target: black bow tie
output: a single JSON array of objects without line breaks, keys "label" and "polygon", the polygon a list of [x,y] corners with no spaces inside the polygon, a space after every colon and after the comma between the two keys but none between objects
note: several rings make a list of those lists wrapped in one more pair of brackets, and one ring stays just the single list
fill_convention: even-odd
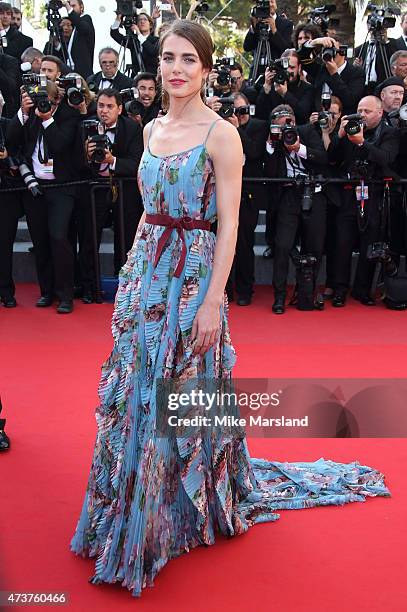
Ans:
[{"label": "black bow tie", "polygon": [[113,128],[106,128],[105,132],[108,133],[110,133],[115,134],[116,132],[116,127],[111,127]]},{"label": "black bow tie", "polygon": [[113,79],[104,77],[101,79],[105,82],[108,82],[112,84],[113,83]]}]

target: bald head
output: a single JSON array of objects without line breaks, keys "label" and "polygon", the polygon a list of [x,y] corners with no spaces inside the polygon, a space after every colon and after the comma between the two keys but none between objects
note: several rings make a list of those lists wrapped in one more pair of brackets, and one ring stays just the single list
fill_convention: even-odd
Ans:
[{"label": "bald head", "polygon": [[373,129],[377,127],[381,120],[383,115],[383,108],[382,101],[378,97],[374,96],[366,96],[360,100],[358,106],[357,111],[361,116],[366,126],[366,129]]}]

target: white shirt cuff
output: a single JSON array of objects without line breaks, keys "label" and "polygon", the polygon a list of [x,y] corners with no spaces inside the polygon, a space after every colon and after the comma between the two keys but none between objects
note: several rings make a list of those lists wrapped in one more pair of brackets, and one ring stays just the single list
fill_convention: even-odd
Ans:
[{"label": "white shirt cuff", "polygon": [[298,156],[304,159],[307,159],[307,149],[305,145],[301,144],[300,143],[300,147],[297,153]]},{"label": "white shirt cuff", "polygon": [[28,116],[23,114],[23,112],[21,108],[18,111],[17,115],[22,126],[23,126],[28,118]]},{"label": "white shirt cuff", "polygon": [[51,116],[51,118],[42,122],[42,125],[45,129],[54,122],[54,120]]},{"label": "white shirt cuff", "polygon": [[115,171],[117,158],[115,157],[114,156],[114,161],[109,166],[110,170]]},{"label": "white shirt cuff", "polygon": [[119,29],[120,25],[121,25],[121,21],[116,19],[110,28],[114,30]]},{"label": "white shirt cuff", "polygon": [[274,154],[275,151],[274,146],[272,143],[267,142],[266,145],[266,150],[270,155]]}]

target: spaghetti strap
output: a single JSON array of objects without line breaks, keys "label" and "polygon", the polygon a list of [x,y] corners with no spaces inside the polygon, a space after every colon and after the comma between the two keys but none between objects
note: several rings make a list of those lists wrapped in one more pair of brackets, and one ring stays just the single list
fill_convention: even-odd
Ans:
[{"label": "spaghetti strap", "polygon": [[211,124],[211,125],[206,136],[205,140],[203,144],[204,147],[206,147],[207,141],[213,128],[219,121],[223,121],[223,119],[221,118],[217,119]]}]

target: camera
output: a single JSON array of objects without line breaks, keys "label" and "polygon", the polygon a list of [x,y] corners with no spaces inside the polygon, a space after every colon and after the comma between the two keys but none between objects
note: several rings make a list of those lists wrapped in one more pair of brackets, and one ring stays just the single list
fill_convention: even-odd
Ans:
[{"label": "camera", "polygon": [[80,105],[85,99],[83,94],[82,81],[79,76],[62,76],[58,78],[57,84],[65,90],[65,94],[69,103],[74,106]]},{"label": "camera", "polygon": [[219,87],[228,87],[231,83],[231,77],[230,72],[233,67],[235,62],[233,57],[225,57],[227,58],[222,58],[216,61],[213,68],[218,74],[217,79],[217,83]]},{"label": "camera", "polygon": [[105,156],[105,149],[111,150],[111,144],[107,136],[104,131],[103,125],[98,120],[86,120],[82,122],[83,141],[87,140],[91,143],[97,144],[96,148],[92,154],[90,161],[97,164],[103,163]]},{"label": "camera", "polygon": [[318,114],[318,124],[321,128],[325,128],[329,126],[329,117],[333,114],[329,111],[320,111]]},{"label": "camera", "polygon": [[63,8],[63,4],[61,0],[49,0],[46,4],[46,8],[51,11],[56,12]]},{"label": "camera", "polygon": [[314,186],[307,175],[304,175],[303,190],[302,198],[301,203],[301,209],[302,213],[306,216],[310,214],[312,209],[313,196],[314,192]]},{"label": "camera", "polygon": [[351,135],[352,136],[358,134],[362,130],[364,126],[364,122],[360,114],[356,113],[356,114],[347,115],[348,122],[344,129],[347,135]]},{"label": "camera", "polygon": [[259,0],[255,6],[251,8],[251,16],[261,20],[262,19],[267,19],[270,15],[270,8],[269,1],[267,0]]},{"label": "camera", "polygon": [[384,30],[388,28],[393,28],[396,23],[396,15],[400,15],[401,13],[400,9],[388,7],[379,7],[373,4],[368,4],[366,9],[373,12],[367,17],[367,23],[368,31],[376,33],[380,33]]},{"label": "camera", "polygon": [[398,271],[398,266],[394,260],[392,251],[390,249],[388,244],[384,242],[376,242],[369,245],[367,249],[367,259],[373,262],[383,264],[384,271],[387,276],[393,276],[397,275]]},{"label": "camera", "polygon": [[295,125],[292,125],[292,116],[282,115],[278,114],[273,116],[273,120],[279,117],[283,116],[287,116],[286,123],[285,125],[280,125],[271,123],[269,129],[271,142],[275,143],[279,143],[290,146],[296,143],[298,136],[298,131]]},{"label": "camera", "polygon": [[299,310],[308,311],[313,310],[317,307],[315,303],[315,293],[317,260],[316,257],[311,254],[303,254],[294,249],[291,253],[291,258],[296,268],[297,290],[297,309]]},{"label": "camera", "polygon": [[270,62],[269,67],[268,65],[269,70],[275,71],[276,73],[274,77],[273,82],[277,84],[283,84],[289,81],[290,77],[288,72],[289,62],[289,57],[285,57]]},{"label": "camera", "polygon": [[328,31],[331,28],[335,28],[339,27],[340,23],[340,19],[334,19],[329,17],[332,13],[336,12],[336,4],[330,4],[328,5],[324,5],[320,7],[317,7],[310,12],[308,18],[309,22],[313,23],[319,27],[323,33]]},{"label": "camera", "polygon": [[234,107],[234,97],[232,96],[227,96],[223,97],[219,97],[219,101],[222,105],[221,107],[217,112],[217,114],[224,119],[225,119],[229,118],[233,116],[235,110]]},{"label": "camera", "polygon": [[348,46],[344,45],[340,45],[338,49],[334,47],[332,47],[324,48],[321,53],[321,57],[324,62],[332,61],[336,56],[336,55],[340,55],[344,57],[347,57],[348,51]]},{"label": "camera", "polygon": [[203,13],[208,12],[209,8],[209,4],[206,2],[200,2],[195,8],[195,10],[198,15],[202,15]]},{"label": "camera", "polygon": [[26,73],[22,75],[22,81],[24,90],[30,97],[34,105],[34,109],[38,109],[42,113],[50,113],[52,106],[49,100],[47,88],[47,79],[45,75],[33,73]]},{"label": "camera", "polygon": [[136,87],[120,90],[120,94],[122,98],[122,103],[124,107],[127,114],[134,115],[139,115],[143,116],[145,109],[143,105],[139,100],[139,93]]},{"label": "camera", "polygon": [[21,176],[26,186],[34,197],[36,197],[42,194],[39,184],[36,178],[28,166],[25,161],[18,161],[18,168]]},{"label": "camera", "polygon": [[246,115],[253,116],[255,115],[255,106],[253,105],[245,105],[247,106],[237,107],[239,108],[234,108],[234,114],[237,116],[242,116]]},{"label": "camera", "polygon": [[406,129],[407,127],[407,104],[403,104],[398,110],[391,111],[388,115],[388,119],[396,119],[398,124],[397,127],[398,127],[402,129]]},{"label": "camera", "polygon": [[117,13],[121,15],[125,18],[134,18],[137,14],[137,9],[143,8],[142,0],[116,0],[117,6]]}]

